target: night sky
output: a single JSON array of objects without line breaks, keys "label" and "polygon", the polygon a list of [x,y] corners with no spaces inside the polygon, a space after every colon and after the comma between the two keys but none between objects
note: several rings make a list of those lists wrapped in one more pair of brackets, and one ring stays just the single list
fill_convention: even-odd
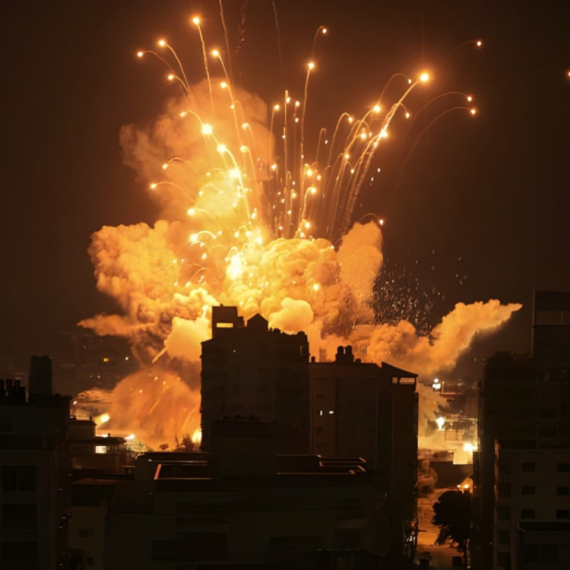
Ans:
[{"label": "night sky", "polygon": [[[333,126],[341,111],[362,115],[372,105],[391,74],[400,71],[411,75],[427,69],[434,77],[427,89],[431,95],[453,90],[474,94],[478,115],[474,119],[464,111],[449,113],[430,128],[406,160],[415,140],[394,128],[393,145],[379,158],[384,171],[363,195],[356,216],[372,211],[384,218],[386,261],[434,298],[432,318],[436,321],[456,303],[497,298],[526,305],[503,331],[479,343],[472,355],[503,349],[524,352],[529,348],[532,289],[570,289],[569,164],[570,84],[565,74],[570,67],[570,9],[565,2],[370,0],[225,0],[235,74],[240,84],[272,104],[287,88],[300,99],[313,36],[319,25],[326,24],[331,33],[318,44],[309,100],[309,127]],[[120,126],[130,123],[143,124],[155,118],[173,90],[158,62],[134,57],[137,49],[152,48],[159,37],[165,37],[178,51],[191,78],[202,79],[200,46],[189,16],[200,12],[208,45],[224,48],[216,0],[193,2],[180,0],[9,0],[3,4],[0,39],[2,43],[2,182],[0,354],[26,359],[33,353],[54,352],[79,320],[102,311],[114,311],[113,303],[96,291],[93,268],[86,252],[91,234],[102,226],[156,221],[157,210],[133,171],[123,165],[118,139]],[[484,39],[484,49],[477,51],[469,40]],[[427,114],[418,120],[420,128],[434,117]],[[276,32],[273,4],[277,11],[280,34]]]}]

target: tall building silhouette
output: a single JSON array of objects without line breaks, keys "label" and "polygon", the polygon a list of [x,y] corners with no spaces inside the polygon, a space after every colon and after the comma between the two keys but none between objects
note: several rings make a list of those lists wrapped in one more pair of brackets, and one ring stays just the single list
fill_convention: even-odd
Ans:
[{"label": "tall building silhouette", "polygon": [[536,291],[534,301],[533,341],[531,357],[519,357],[506,353],[496,353],[486,363],[481,391],[479,423],[481,450],[476,456],[475,498],[478,509],[474,532],[474,567],[481,569],[570,569],[570,293]]},{"label": "tall building silhouette", "polygon": [[351,347],[338,347],[334,362],[311,362],[309,366],[310,377],[311,421],[311,452],[338,457],[347,456],[364,457],[375,473],[376,487],[385,499],[386,514],[392,530],[383,537],[395,543],[409,535],[415,516],[415,500],[414,489],[416,481],[417,453],[417,411],[416,374],[395,367],[383,362],[381,366],[371,363],[363,363],[354,357]]},{"label": "tall building silhouette", "polygon": [[249,417],[259,421],[278,424],[282,435],[278,444],[278,452],[308,453],[309,449],[309,346],[305,333],[289,335],[275,329],[270,330],[267,321],[260,315],[255,315],[244,324],[235,307],[212,307],[212,339],[202,342],[202,450],[211,451],[211,422],[221,418]]}]

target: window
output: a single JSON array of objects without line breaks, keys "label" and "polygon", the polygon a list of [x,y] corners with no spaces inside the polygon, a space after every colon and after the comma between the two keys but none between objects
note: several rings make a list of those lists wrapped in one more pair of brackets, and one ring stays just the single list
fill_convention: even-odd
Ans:
[{"label": "window", "polygon": [[523,557],[525,562],[532,563],[537,563],[539,560],[539,545],[528,544],[523,546]]},{"label": "window", "polygon": [[94,536],[94,529],[90,528],[80,528],[78,531],[78,536],[83,538],[90,537]]},{"label": "window", "polygon": [[533,486],[522,486],[522,487],[521,491],[522,495],[534,495],[535,493],[535,487]]},{"label": "window", "polygon": [[523,558],[526,563],[551,562],[557,562],[557,545],[545,544],[538,545],[531,544],[523,546]]},{"label": "window", "polygon": [[37,471],[36,466],[18,465],[4,465],[1,470],[2,484],[2,490],[6,492],[27,492],[36,490]]},{"label": "window", "polygon": [[506,529],[499,529],[497,532],[497,539],[499,544],[505,545],[509,544],[510,540],[510,531]]},{"label": "window", "polygon": [[36,504],[3,504],[2,507],[1,530],[35,530],[37,518],[36,513]]},{"label": "window", "polygon": [[557,495],[570,495],[570,487],[566,486],[562,486],[557,488]]},{"label": "window", "polygon": [[557,471],[560,472],[570,472],[570,463],[558,463],[557,466]]},{"label": "window", "polygon": [[511,567],[510,562],[510,554],[506,552],[498,552],[497,555],[497,562],[499,566],[500,567],[504,570],[510,570]]},{"label": "window", "polygon": [[510,497],[511,495],[511,487],[510,483],[499,483],[498,486],[498,493],[499,497],[506,498]]},{"label": "window", "polygon": [[521,518],[526,519],[534,519],[535,517],[535,510],[531,509],[522,509],[521,512]]},{"label": "window", "polygon": [[535,470],[535,463],[533,462],[523,462],[522,465],[522,471],[525,472],[534,472]]},{"label": "window", "polygon": [[510,507],[508,506],[498,506],[497,508],[497,512],[498,520],[501,521],[506,521],[510,520]]},{"label": "window", "polygon": [[543,545],[539,545],[539,558],[540,562],[557,562],[557,545],[541,544]]},{"label": "window", "polygon": [[34,541],[3,541],[0,556],[0,567],[5,568],[36,567],[38,562],[37,557],[37,543]]},{"label": "window", "polygon": [[558,509],[556,513],[557,513],[556,516],[557,519],[570,519],[570,510],[566,509]]}]

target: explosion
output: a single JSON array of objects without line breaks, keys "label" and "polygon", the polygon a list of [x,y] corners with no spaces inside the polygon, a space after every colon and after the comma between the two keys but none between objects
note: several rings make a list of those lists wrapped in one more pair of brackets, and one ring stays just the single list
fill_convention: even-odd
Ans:
[{"label": "explosion", "polygon": [[[360,358],[379,363],[383,360],[424,374],[451,368],[478,332],[494,328],[505,322],[520,305],[502,305],[497,301],[458,306],[427,336],[420,336],[408,321],[374,326],[373,286],[382,266],[382,237],[379,220],[351,225],[353,209],[374,157],[393,128],[411,116],[406,104],[409,94],[431,78],[423,71],[414,81],[397,74],[390,80],[403,82],[401,94],[390,103],[382,98],[359,119],[344,112],[330,135],[322,128],[310,160],[305,148],[305,113],[309,81],[316,63],[307,65],[303,100],[295,100],[286,90],[282,102],[269,108],[262,100],[231,82],[219,50],[207,51],[200,29],[200,19],[193,19],[202,40],[206,78],[191,85],[173,48],[164,39],[157,42],[160,52],[140,51],[138,57],[157,56],[168,66],[167,79],[180,87],[182,95],[172,98],[156,121],[146,129],[131,125],[122,128],[120,139],[126,162],[145,181],[161,212],[156,223],[102,228],[93,235],[89,252],[94,265],[98,289],[116,300],[123,314],[97,316],[79,323],[99,334],[128,337],[141,369],[123,380],[114,390],[109,412],[114,429],[126,429],[151,446],[169,443],[199,430],[200,343],[210,337],[211,306],[221,304],[238,306],[245,319],[261,312],[271,326],[290,333],[306,331],[314,355],[323,349],[331,357],[339,344],[352,344]],[[217,67],[220,77],[209,74],[212,66]],[[320,27],[316,37],[328,30]]]}]

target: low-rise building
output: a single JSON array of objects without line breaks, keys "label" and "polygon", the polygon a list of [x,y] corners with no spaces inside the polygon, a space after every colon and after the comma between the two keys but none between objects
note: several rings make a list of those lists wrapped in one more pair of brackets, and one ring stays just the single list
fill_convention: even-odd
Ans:
[{"label": "low-rise building", "polygon": [[128,567],[162,570],[194,570],[211,568],[252,569],[302,569],[329,568],[349,570],[378,568],[378,539],[383,515],[372,476],[363,460],[358,458],[326,458],[315,455],[275,455],[273,449],[274,425],[244,419],[214,422],[212,429],[213,454],[195,453],[149,453],[138,457],[133,479],[117,484],[106,524],[105,568],[112,570]]}]

